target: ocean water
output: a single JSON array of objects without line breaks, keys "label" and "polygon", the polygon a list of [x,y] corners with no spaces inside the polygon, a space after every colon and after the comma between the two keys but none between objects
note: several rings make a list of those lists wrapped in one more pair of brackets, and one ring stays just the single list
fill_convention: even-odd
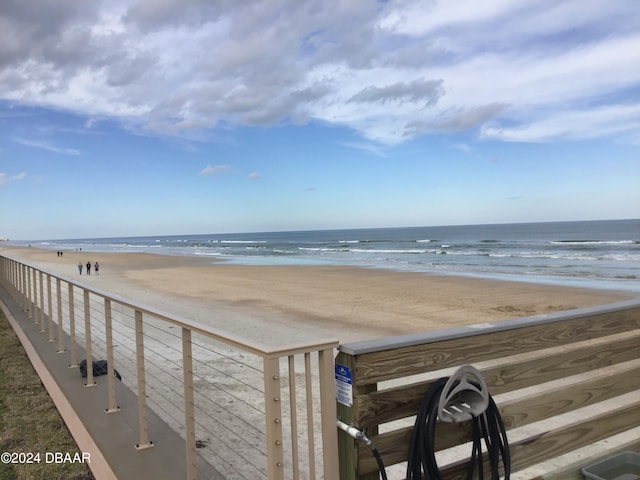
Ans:
[{"label": "ocean water", "polygon": [[29,242],[34,246],[56,250],[81,250],[93,252],[147,252],[166,255],[188,255],[205,257],[233,264],[256,265],[344,265],[430,273],[505,279],[541,283],[623,290],[640,292],[640,219],[628,220],[425,227],[223,234],[79,239]]}]

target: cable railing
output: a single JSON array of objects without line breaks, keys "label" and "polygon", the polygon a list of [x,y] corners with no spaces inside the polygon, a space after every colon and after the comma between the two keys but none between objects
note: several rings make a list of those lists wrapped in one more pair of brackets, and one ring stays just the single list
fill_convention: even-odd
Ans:
[{"label": "cable railing", "polygon": [[[196,460],[198,456],[214,466],[226,480],[250,478],[272,480],[323,479],[330,480],[338,478],[335,390],[333,360],[337,339],[273,348],[206,325],[182,318],[94,288],[5,256],[0,256],[0,279],[19,306],[24,310],[57,352],[68,356],[70,366],[77,367],[83,359],[89,367],[94,359],[106,357],[108,370],[105,414],[117,415],[119,410],[114,371],[120,375],[122,383],[137,394],[138,439],[135,448],[142,450],[153,447],[156,440],[149,438],[148,414],[150,409],[183,437],[186,448],[186,480],[200,479]],[[96,383],[90,366],[86,371],[85,387],[89,388]]]}]

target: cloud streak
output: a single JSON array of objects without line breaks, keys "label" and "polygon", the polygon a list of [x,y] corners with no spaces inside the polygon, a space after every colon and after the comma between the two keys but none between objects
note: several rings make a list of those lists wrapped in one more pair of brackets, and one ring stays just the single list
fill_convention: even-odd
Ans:
[{"label": "cloud streak", "polygon": [[59,154],[79,156],[82,153],[78,150],[73,148],[62,148],[45,142],[34,140],[30,140],[18,137],[13,138],[13,140],[18,143],[29,147],[36,148]]},{"label": "cloud streak", "polygon": [[[557,138],[617,137],[627,133],[621,122],[637,124],[640,116],[634,108],[625,110],[624,120],[607,119],[601,131],[602,122],[567,124],[561,120],[590,108],[597,98],[600,117],[625,108],[624,93],[640,83],[640,24],[635,0],[621,0],[607,4],[580,1],[488,0],[484,2],[405,1],[396,2],[297,0],[265,0],[208,2],[200,0],[123,0],[119,2],[25,2],[6,0],[0,15],[0,98],[6,101],[73,111],[90,118],[113,118],[136,131],[187,137],[197,132],[247,125],[303,124],[313,119],[356,130],[364,139],[392,145],[417,136],[460,131],[477,132],[481,138],[508,141],[552,141]],[[78,156],[78,151],[32,142],[31,146]]]},{"label": "cloud streak", "polygon": [[198,175],[202,177],[214,175],[218,175],[230,170],[230,166],[228,165],[217,165],[213,166],[209,165],[203,169]]},{"label": "cloud streak", "polygon": [[0,172],[0,187],[4,186],[5,185],[11,181],[20,181],[26,178],[27,177],[27,173],[25,172],[21,172],[18,174],[11,176],[3,172]]}]

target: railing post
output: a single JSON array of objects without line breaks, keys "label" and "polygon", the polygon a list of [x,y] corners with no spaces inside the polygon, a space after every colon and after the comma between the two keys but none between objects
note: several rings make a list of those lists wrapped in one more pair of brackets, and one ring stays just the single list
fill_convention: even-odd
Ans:
[{"label": "railing post", "polygon": [[40,332],[42,333],[46,332],[46,325],[44,319],[44,275],[42,271],[39,271],[38,278],[39,276],[39,297],[40,307],[38,311],[38,320],[40,327]]},{"label": "railing post", "polygon": [[299,479],[299,462],[298,439],[297,416],[296,391],[295,366],[295,355],[288,355],[289,398],[290,414],[291,440],[292,471],[294,480]]},{"label": "railing post", "polygon": [[3,268],[4,272],[2,273],[3,281],[6,285],[8,291],[13,299],[17,302],[17,298],[13,283],[13,272],[14,266],[11,262],[6,269]]},{"label": "railing post", "polygon": [[[379,472],[372,472],[359,476],[357,467],[358,461],[358,447],[355,439],[348,435],[344,431],[340,431],[338,436],[339,464],[339,476],[335,477],[344,480],[379,480]],[[351,373],[353,385],[357,384],[356,371],[354,357],[343,352],[339,352],[336,358],[335,363],[349,369]],[[338,418],[345,423],[352,424],[353,420],[353,406],[340,403],[336,408]],[[352,396],[358,393],[369,393],[377,389],[377,385],[369,385],[365,387],[353,387]],[[366,431],[368,435],[377,434],[377,428]],[[334,431],[338,430],[334,425]],[[333,387],[335,390],[335,382]]]},{"label": "railing post", "polygon": [[22,310],[26,312],[29,308],[28,304],[29,294],[27,286],[27,280],[26,275],[27,269],[25,264],[21,264],[21,269],[22,291],[22,295],[23,299],[22,304]]},{"label": "railing post", "polygon": [[153,447],[153,442],[149,441],[146,415],[147,411],[146,398],[145,370],[144,365],[144,349],[143,332],[142,311],[135,309],[135,316],[136,355],[138,392],[138,409],[140,442],[135,446],[137,450]]},{"label": "railing post", "polygon": [[305,382],[307,407],[307,425],[308,447],[309,471],[309,480],[316,480],[315,452],[313,402],[312,381],[311,356],[310,352],[305,352],[304,356],[305,362]]},{"label": "railing post", "polygon": [[48,316],[48,329],[49,333],[48,340],[50,343],[55,341],[53,333],[53,325],[52,302],[52,294],[51,275],[47,273],[47,300],[48,308],[47,306]]},{"label": "railing post", "polygon": [[120,411],[120,408],[116,402],[114,366],[113,349],[112,326],[112,319],[111,300],[104,297],[105,326],[107,357],[107,369],[108,407],[105,413],[112,413]]},{"label": "railing post", "polygon": [[64,343],[63,324],[62,303],[62,299],[61,282],[60,278],[56,278],[56,291],[57,313],[58,344],[57,353],[62,353],[66,352]]},{"label": "railing post", "polygon": [[11,284],[13,294],[16,301],[19,305],[22,305],[21,287],[20,276],[20,265],[18,262],[12,261],[10,265],[11,265],[11,279],[10,286]]},{"label": "railing post", "polygon": [[24,298],[23,279],[22,275],[23,271],[23,267],[22,263],[15,262],[15,284],[16,290],[19,296],[19,300],[18,303],[21,309],[24,310]]},{"label": "railing post", "polygon": [[24,300],[23,277],[23,264],[15,262],[15,272],[16,290],[19,295],[19,305],[22,310],[24,310]]},{"label": "railing post", "polygon": [[70,348],[70,361],[69,368],[79,367],[78,366],[76,347],[75,324],[75,309],[73,289],[73,285],[70,283],[68,283],[68,293],[69,315],[69,326]]},{"label": "railing post", "polygon": [[10,283],[11,260],[5,257],[2,257],[2,261],[0,265],[0,281],[4,284]]},{"label": "railing post", "polygon": [[193,376],[192,339],[190,330],[182,326],[183,375],[185,415],[186,448],[187,480],[196,480],[196,446],[195,423],[194,395]]},{"label": "railing post", "polygon": [[11,260],[3,256],[0,256],[0,283],[5,283],[8,279],[9,265],[11,261]]},{"label": "railing post", "polygon": [[319,385],[320,389],[323,453],[324,479],[339,478],[339,471],[337,449],[338,442],[336,422],[337,416],[336,400],[335,371],[333,356],[333,349],[327,349],[318,351],[319,361]]},{"label": "railing post", "polygon": [[[34,274],[33,269],[27,266],[27,273],[28,295],[30,300],[29,305],[29,313],[28,318],[33,319],[34,317],[35,301],[34,303],[35,291],[35,282],[31,280]],[[33,289],[31,288],[33,283]]]},{"label": "railing post", "polygon": [[264,386],[265,406],[267,461],[267,478],[270,480],[284,480],[284,471],[282,423],[282,413],[280,397],[280,385],[279,358],[269,358],[265,357],[263,361],[264,365]]},{"label": "railing post", "polygon": [[92,387],[96,385],[93,376],[92,346],[91,337],[90,310],[90,299],[88,290],[84,289],[83,292],[84,305],[83,303],[84,311],[85,335],[86,361],[87,382],[84,387]]},{"label": "railing post", "polygon": [[16,262],[11,262],[6,273],[2,275],[6,281],[7,290],[15,302],[19,302],[19,298],[15,280],[16,274]]}]

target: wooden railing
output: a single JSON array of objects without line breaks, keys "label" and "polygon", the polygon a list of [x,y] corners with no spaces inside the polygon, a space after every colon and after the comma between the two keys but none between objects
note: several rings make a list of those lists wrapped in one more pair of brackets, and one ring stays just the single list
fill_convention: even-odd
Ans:
[{"label": "wooden railing", "polygon": [[[333,352],[339,342],[331,340],[274,348],[186,319],[180,318],[48,272],[5,256],[0,256],[0,280],[16,301],[60,353],[68,356],[72,367],[84,358],[90,366],[97,352],[106,355],[108,367],[107,415],[119,412],[115,386],[114,368],[122,371],[131,365],[132,388],[138,396],[138,441],[135,448],[142,450],[153,447],[147,422],[148,404],[167,405],[166,410],[182,410],[182,419],[177,429],[182,430],[186,445],[186,480],[196,480],[197,430],[210,429],[212,436],[233,435],[243,421],[261,435],[261,440],[244,442],[243,447],[256,450],[243,455],[236,443],[230,448],[243,459],[255,456],[266,459],[263,465],[253,466],[251,477],[278,480],[304,478],[334,480],[338,478],[337,443]],[[260,414],[264,428],[256,427],[253,421],[234,418],[230,426],[205,407],[195,408],[196,403],[204,403],[208,398],[195,403],[194,396],[201,395],[200,389],[211,387],[224,394],[224,381],[232,382],[249,391],[249,397],[237,395],[229,403],[243,403],[251,415]],[[170,370],[179,370],[178,384],[169,386],[172,377],[160,366],[167,364]],[[150,367],[159,370],[156,389],[150,389]],[[229,467],[234,469],[237,477],[249,478],[242,471],[244,459]],[[95,384],[92,368],[87,368],[86,388]],[[230,416],[232,412],[220,404],[205,404]],[[229,364],[242,373],[232,379]],[[82,335],[84,339],[82,358],[78,352]],[[225,364],[216,370],[214,357]],[[205,426],[209,420],[217,422],[214,427]],[[114,344],[114,335],[118,335],[118,350]],[[297,376],[296,363],[304,374]],[[193,385],[197,369],[198,386]],[[256,397],[262,395],[262,408]],[[64,343],[65,334],[70,340]]]},{"label": "wooden railing", "polygon": [[[460,365],[471,364],[481,372],[507,426],[511,452],[512,472],[519,472],[519,478],[581,479],[580,467],[620,449],[640,449],[640,300],[435,332],[340,345],[336,363],[344,367],[344,375],[351,380],[338,404],[338,416],[346,423],[365,430],[379,451],[385,465],[403,471],[407,458],[414,419],[421,401],[430,385],[437,379],[451,375]],[[443,479],[466,479],[466,469],[471,447],[461,445],[470,440],[470,421],[458,424],[439,423],[436,430],[436,447]],[[378,480],[377,466],[369,447],[339,431],[340,457],[340,479],[345,480]],[[575,450],[593,448],[586,457],[575,455]],[[544,465],[551,471],[543,477],[539,473]]]}]

